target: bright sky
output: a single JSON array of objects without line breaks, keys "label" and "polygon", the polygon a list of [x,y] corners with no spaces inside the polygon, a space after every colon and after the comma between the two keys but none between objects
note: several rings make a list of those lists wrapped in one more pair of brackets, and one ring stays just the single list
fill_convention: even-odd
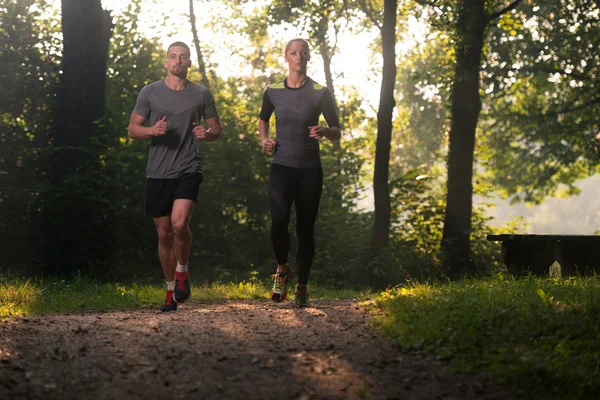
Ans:
[{"label": "bright sky", "polygon": [[[249,44],[244,37],[230,35],[226,36],[216,27],[211,25],[213,23],[212,15],[223,15],[228,11],[221,1],[194,1],[194,10],[198,32],[201,42],[209,45],[213,53],[209,56],[203,55],[213,64],[218,63],[217,74],[223,77],[248,73],[246,61],[235,54],[237,49],[244,51],[243,47]],[[194,54],[193,37],[188,16],[189,10],[188,1],[180,0],[173,1],[157,0],[156,5],[148,4],[140,16],[140,23],[141,29],[150,32],[152,25],[158,21],[157,14],[171,16],[171,26],[176,28],[180,33],[175,36],[170,36],[168,29],[153,30],[160,38],[165,48],[170,42],[181,40],[189,44]],[[373,35],[350,36],[346,35],[340,38],[340,53],[334,57],[333,66],[334,74],[344,71],[346,78],[344,84],[361,81],[365,76],[369,75],[369,63],[370,55],[368,49],[369,44],[373,39]],[[325,84],[323,69],[320,57],[315,57],[313,51],[313,58],[309,66],[309,75],[319,82]],[[286,31],[280,29],[272,32],[271,36],[283,39],[304,36],[301,32],[296,31],[291,27]],[[102,0],[103,7],[115,11],[123,9],[127,3],[121,0]],[[370,101],[378,101],[380,80],[372,82],[373,88],[368,89],[366,98]],[[283,66],[283,57],[281,61]]]},{"label": "bright sky", "polygon": [[[332,66],[336,88],[343,86],[353,86],[362,91],[371,115],[375,115],[373,107],[377,107],[379,100],[380,82],[380,73],[373,74],[373,68],[378,72],[381,64],[380,57],[373,57],[369,49],[370,44],[380,35],[378,31],[360,33],[359,35],[346,33],[339,36],[339,53],[334,56]],[[201,42],[208,44],[213,53],[208,56],[204,55],[206,61],[218,65],[216,72],[222,77],[249,73],[246,61],[241,57],[236,55],[236,49],[243,50],[249,44],[244,37],[225,34],[214,25],[213,15],[226,15],[229,9],[220,1],[194,1],[194,10],[198,32]],[[189,44],[194,54],[193,37],[188,16],[189,10],[188,1],[180,0],[173,1],[163,0],[156,0],[156,4],[145,2],[142,13],[139,15],[141,31],[147,31],[149,35],[158,35],[164,47],[176,40],[181,40]],[[309,76],[325,85],[325,80],[322,61],[315,51],[309,67]],[[271,37],[279,38],[284,42],[289,38],[306,36],[291,26],[270,30]],[[126,7],[128,2],[120,0],[102,0],[103,7],[117,13]],[[415,20],[410,23],[411,34],[423,40],[423,27]],[[170,16],[169,28],[153,27],[164,15]],[[414,40],[398,44],[398,51],[402,52],[415,44]],[[181,33],[172,37],[169,32],[173,27]],[[283,66],[283,57],[279,57]],[[338,96],[343,96],[338,89]]]},{"label": "bright sky", "polygon": [[[362,98],[367,101],[366,108],[369,115],[374,116],[379,102],[381,57],[372,55],[369,48],[379,35],[379,30],[357,34],[341,33],[338,38],[339,51],[332,59],[332,69],[337,96],[343,100],[342,86],[352,86],[362,92]],[[220,1],[207,0],[203,1],[194,0],[194,9],[198,34],[203,45],[210,47],[212,54],[204,54],[205,61],[218,66],[216,70],[217,74],[224,77],[250,73],[248,64],[240,55],[250,43],[238,35],[225,35],[215,24],[213,16],[227,16],[230,10]],[[158,36],[164,47],[173,41],[180,40],[189,44],[192,50],[192,57],[196,58],[189,18],[189,4],[187,0],[157,0],[143,2],[142,11],[139,16],[140,32],[146,32],[149,37]],[[408,39],[398,44],[397,53],[404,52],[419,42],[424,41],[423,25],[414,19],[409,20]],[[270,29],[270,37],[283,42],[290,38],[307,36],[291,26]],[[326,84],[325,80],[322,61],[315,50],[309,66],[308,74],[319,83]],[[102,0],[103,8],[113,11],[113,15],[118,14],[128,6],[129,1],[117,0]],[[61,0],[49,0],[55,9],[60,9]],[[158,26],[165,16],[168,16],[168,27]],[[255,0],[246,7],[252,7],[259,2],[264,4],[265,0]],[[175,36],[170,35],[171,31],[179,31]],[[283,56],[280,65],[284,65]]]}]

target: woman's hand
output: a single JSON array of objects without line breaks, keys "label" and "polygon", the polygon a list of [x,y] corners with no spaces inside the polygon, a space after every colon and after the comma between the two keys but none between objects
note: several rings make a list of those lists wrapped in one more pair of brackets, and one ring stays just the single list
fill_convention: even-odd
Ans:
[{"label": "woman's hand", "polygon": [[269,154],[273,153],[274,150],[276,146],[276,144],[275,140],[271,138],[268,138],[263,141],[262,142],[262,151],[265,153]]},{"label": "woman's hand", "polygon": [[310,126],[309,129],[309,137],[313,139],[320,139],[325,136],[325,132],[327,128],[320,126],[316,125],[318,126]]}]

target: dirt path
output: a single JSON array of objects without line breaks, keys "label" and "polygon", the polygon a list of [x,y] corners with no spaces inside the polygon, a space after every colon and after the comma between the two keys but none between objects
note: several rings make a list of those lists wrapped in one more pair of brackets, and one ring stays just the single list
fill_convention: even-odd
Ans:
[{"label": "dirt path", "polygon": [[153,309],[104,313],[19,318],[0,323],[0,399],[170,399],[395,399],[515,399],[516,394],[494,383],[486,377],[454,374],[440,362],[416,355],[403,353],[388,340],[380,337],[368,324],[368,314],[354,303],[347,301],[313,301],[313,308],[301,310],[291,308],[291,302],[276,304],[267,301],[255,300],[184,304],[176,313],[159,313]]}]

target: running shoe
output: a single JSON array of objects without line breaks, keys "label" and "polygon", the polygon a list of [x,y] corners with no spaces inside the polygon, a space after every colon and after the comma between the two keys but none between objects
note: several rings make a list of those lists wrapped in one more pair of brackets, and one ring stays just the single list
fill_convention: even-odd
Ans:
[{"label": "running shoe", "polygon": [[299,308],[303,308],[310,307],[310,299],[309,294],[307,288],[299,288],[297,287],[295,292],[294,294],[295,306]]},{"label": "running shoe", "polygon": [[287,296],[287,286],[290,279],[293,275],[293,273],[290,268],[289,272],[285,273],[278,272],[272,276],[274,282],[273,287],[271,293],[271,300],[278,302],[285,300]]},{"label": "running shoe", "polygon": [[189,276],[188,272],[175,272],[175,279],[174,300],[177,302],[183,302],[187,300],[190,296],[191,292],[189,281]]},{"label": "running shoe", "polygon": [[161,311],[165,312],[176,311],[177,309],[177,303],[174,298],[174,291],[170,290],[168,290],[167,289],[165,302],[161,308]]}]

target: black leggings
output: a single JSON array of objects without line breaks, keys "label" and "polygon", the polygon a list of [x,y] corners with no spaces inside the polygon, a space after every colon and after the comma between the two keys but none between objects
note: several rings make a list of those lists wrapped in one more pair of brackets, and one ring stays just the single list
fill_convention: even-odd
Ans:
[{"label": "black leggings", "polygon": [[298,242],[296,253],[296,260],[298,267],[298,284],[307,284],[315,251],[314,232],[314,227],[317,215],[322,191],[323,175],[321,168],[302,169],[289,167],[273,163],[270,170],[268,194],[270,212],[272,221],[271,230],[271,239],[278,265],[282,265],[288,262],[288,254],[290,246],[290,237],[288,229],[292,203],[295,203],[296,217],[296,230]]}]

